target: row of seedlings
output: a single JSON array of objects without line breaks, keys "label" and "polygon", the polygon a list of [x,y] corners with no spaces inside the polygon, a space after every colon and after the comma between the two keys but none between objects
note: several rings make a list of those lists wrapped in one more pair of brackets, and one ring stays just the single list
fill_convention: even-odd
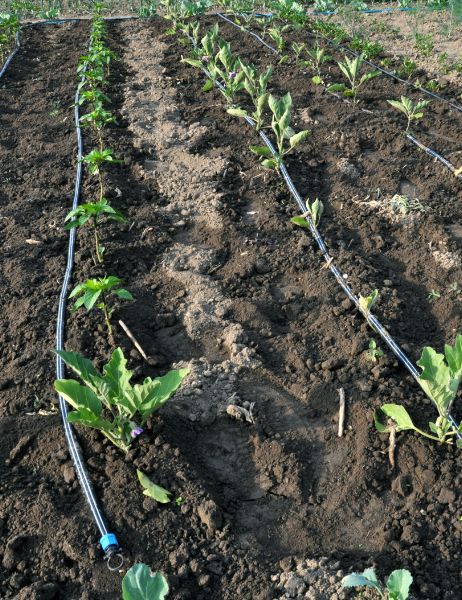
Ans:
[{"label": "row of seedlings", "polygon": [[[111,317],[118,301],[134,301],[132,294],[124,288],[121,278],[105,273],[106,249],[102,244],[104,225],[111,221],[123,224],[127,221],[120,211],[112,206],[107,199],[103,174],[106,169],[123,162],[114,156],[113,150],[105,146],[104,133],[108,126],[117,123],[114,115],[108,108],[110,101],[107,92],[111,63],[117,57],[106,44],[106,23],[102,16],[103,3],[94,2],[89,52],[79,59],[78,69],[81,79],[79,85],[79,105],[88,110],[80,119],[80,125],[91,130],[96,146],[81,159],[91,176],[97,180],[97,194],[93,201],[82,204],[68,213],[65,219],[65,229],[88,227],[92,230],[91,255],[97,276],[78,283],[68,297],[76,299],[71,311],[84,308],[88,311],[98,308],[106,326],[109,345],[113,348],[111,357],[100,373],[94,366],[92,361],[76,352],[57,351],[68,368],[78,376],[82,383],[72,379],[55,380],[55,389],[74,409],[68,413],[68,422],[98,430],[115,446],[126,453],[136,438],[143,433],[146,422],[175,392],[188,373],[188,369],[173,370],[160,378],[147,378],[140,384],[131,385],[132,372],[127,369],[127,361],[121,348],[115,346]],[[169,590],[165,577],[160,572],[152,574],[147,564],[139,563],[131,567],[122,581],[122,593],[124,600],[143,597],[158,600],[164,599]],[[137,475],[145,494],[160,502],[170,502],[170,492],[152,483],[144,473],[137,471]]]}]

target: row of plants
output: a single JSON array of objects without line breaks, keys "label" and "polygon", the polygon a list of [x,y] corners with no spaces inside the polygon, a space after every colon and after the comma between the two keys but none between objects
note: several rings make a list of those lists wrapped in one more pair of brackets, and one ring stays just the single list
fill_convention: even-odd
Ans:
[{"label": "row of plants", "polygon": [[[177,30],[187,33],[192,46],[191,56],[183,58],[184,62],[203,71],[208,78],[202,90],[208,91],[216,86],[225,98],[227,113],[239,117],[251,117],[256,130],[268,130],[273,139],[276,150],[274,155],[267,146],[250,146],[250,150],[260,157],[262,166],[279,171],[284,157],[291,152],[309,136],[309,131],[294,132],[291,127],[292,101],[290,92],[279,99],[269,92],[271,73],[271,66],[259,74],[253,65],[246,64],[236,55],[232,53],[229,43],[220,37],[218,24],[201,36],[198,22],[184,22],[178,15]],[[432,347],[425,347],[417,364],[423,371],[417,379],[421,387],[437,408],[437,418],[429,424],[430,434],[415,427],[404,406],[385,404],[381,410],[392,421],[396,431],[413,430],[435,441],[451,444],[456,440],[457,447],[462,447],[462,428],[451,419],[450,413],[462,376],[462,335],[457,335],[454,347],[446,344],[444,354],[437,353]],[[403,96],[400,101],[389,102],[407,116],[407,132],[411,122],[421,118],[426,102],[414,103]],[[306,201],[307,211],[317,226],[322,214],[322,202],[318,200],[312,202]],[[364,312],[367,317],[379,294],[375,290],[370,296],[362,299]],[[389,432],[391,425],[383,426],[376,417],[376,426],[379,432]],[[292,219],[297,225],[308,226],[303,216]],[[354,70],[350,81],[355,81]]]},{"label": "row of plants", "polygon": [[[237,21],[243,23],[248,27],[252,24],[260,29],[263,38],[267,35],[275,41],[274,30],[280,30],[288,26],[307,30],[321,37],[329,39],[336,45],[345,44],[368,60],[377,59],[381,67],[390,73],[413,83],[418,87],[423,87],[433,92],[440,92],[443,88],[443,84],[433,78],[424,81],[417,77],[418,67],[416,62],[409,57],[392,58],[384,55],[384,48],[379,42],[371,41],[365,34],[366,29],[362,26],[354,28],[350,34],[342,25],[329,19],[314,18],[308,14],[304,6],[294,0],[285,0],[281,2],[266,4],[266,14],[256,2],[237,0],[219,0],[218,4],[235,15]],[[417,33],[415,35],[415,47],[419,55],[423,58],[427,57],[433,50],[434,46],[430,38],[431,34]],[[451,62],[447,53],[442,53],[439,57],[439,64],[445,73],[459,73],[462,69],[462,58]],[[350,2],[345,10],[352,11],[359,15],[358,11]],[[279,20],[283,25],[275,25]]]},{"label": "row of plants", "polygon": [[[315,74],[310,78],[313,83],[324,87],[326,91],[335,95],[341,92],[343,97],[351,99],[353,104],[357,104],[359,91],[367,82],[381,75],[381,71],[366,71],[366,58],[363,53],[351,59],[345,54],[344,59],[335,62],[340,74],[344,77],[345,82],[340,82],[332,77],[332,58],[317,40],[311,48],[307,43],[292,42],[290,49],[298,67],[311,69]],[[401,100],[388,100],[389,104],[403,113],[407,119],[405,134],[409,134],[410,123],[417,121],[423,117],[423,111],[431,102],[427,100],[420,100],[414,103],[411,99],[401,96]],[[274,41],[276,46],[275,50],[280,58],[278,63],[285,63],[289,58],[288,50],[283,34],[289,26],[273,23],[273,27],[267,29],[268,36]],[[455,176],[460,176],[462,171],[451,165],[444,157],[439,156],[439,161],[449,167]],[[429,149],[413,137],[408,135],[408,139],[415,145],[426,150],[430,154],[435,156],[434,151]],[[245,31],[251,31],[238,23],[242,16],[234,18],[234,22]],[[270,21],[264,18],[265,28]]]},{"label": "row of plants", "polygon": [[16,41],[16,36],[20,29],[20,19],[14,14],[6,13],[4,14],[0,13],[0,69],[3,64],[15,45]]},{"label": "row of plants", "polygon": [[[55,19],[61,16],[91,14],[93,14],[93,0],[7,0],[0,3],[0,13],[4,11],[13,14],[20,19],[38,18],[41,19]],[[157,0],[105,0],[104,5],[104,14],[111,14],[113,13],[136,14],[141,17],[150,17],[156,14],[157,4]]]},{"label": "row of plants", "polygon": [[[80,58],[77,68],[79,76],[79,106],[86,112],[80,118],[80,126],[86,129],[95,146],[80,159],[95,183],[95,197],[66,214],[64,229],[90,229],[93,235],[83,237],[87,242],[96,276],[78,283],[68,296],[75,300],[71,313],[83,308],[89,311],[99,309],[106,327],[108,345],[111,349],[111,358],[99,372],[90,359],[72,351],[57,351],[67,366],[81,381],[69,378],[54,381],[55,390],[74,408],[68,414],[68,422],[97,430],[119,449],[126,453],[134,442],[144,431],[148,419],[166,402],[171,398],[188,374],[189,369],[178,369],[156,378],[146,377],[142,383],[131,384],[133,373],[127,367],[127,361],[120,346],[116,348],[111,320],[118,301],[134,301],[132,294],[124,288],[122,280],[105,269],[111,257],[103,243],[107,226],[110,222],[121,224],[126,222],[124,215],[107,201],[106,170],[123,163],[120,158],[116,158],[112,149],[105,145],[105,132],[108,127],[117,125],[116,118],[110,110],[111,99],[107,96],[111,66],[118,58],[106,43],[106,24],[103,18],[104,2],[93,2],[93,11],[89,50]],[[123,600],[162,600],[168,593],[168,583],[161,573],[152,573],[146,564],[136,564],[125,575],[122,585]],[[155,484],[144,472],[136,470],[136,475],[144,494],[161,503],[170,503],[172,493]]]}]

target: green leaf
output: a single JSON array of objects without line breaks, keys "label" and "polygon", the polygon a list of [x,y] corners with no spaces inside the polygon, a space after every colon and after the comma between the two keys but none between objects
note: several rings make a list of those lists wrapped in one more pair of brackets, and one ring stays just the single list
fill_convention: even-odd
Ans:
[{"label": "green leaf", "polygon": [[361,574],[357,573],[353,573],[347,576],[342,579],[342,587],[370,587],[381,593],[381,587],[379,583],[375,574],[374,570],[372,569],[367,569]]},{"label": "green leaf", "polygon": [[121,348],[116,348],[113,353],[110,360],[103,368],[105,389],[104,392],[111,404],[115,403],[123,407],[128,413],[130,417],[134,415],[138,407],[136,402],[133,401],[132,394],[132,388],[129,382],[133,373],[126,368],[127,361],[124,356]]},{"label": "green leaf", "polygon": [[211,91],[214,87],[214,84],[212,80],[210,79],[209,78],[203,86],[202,89],[203,92],[207,92]]},{"label": "green leaf", "polygon": [[414,430],[416,429],[414,425],[410,416],[407,411],[403,406],[394,404],[385,404],[381,407],[381,411],[388,417],[392,419],[396,422],[397,427],[397,431]]},{"label": "green leaf", "polygon": [[303,142],[311,133],[310,131],[306,130],[304,130],[290,137],[289,142],[291,148],[292,148],[296,147],[299,143]]},{"label": "green leaf", "polygon": [[160,503],[166,503],[170,502],[171,498],[170,499],[171,493],[162,487],[155,484],[147,477],[144,473],[137,469],[137,475],[139,480],[141,484],[144,489],[143,494],[154,499],[155,500]]},{"label": "green leaf", "polygon": [[192,66],[199,68],[203,68],[203,65],[201,61],[199,60],[187,58],[180,59],[182,63],[191,65]]},{"label": "green leaf", "polygon": [[327,87],[327,91],[331,92],[344,91],[346,88],[344,84],[332,84]]},{"label": "green leaf", "polygon": [[260,156],[262,156],[270,158],[272,157],[272,154],[269,148],[265,146],[258,146],[252,145],[249,147],[252,152]]},{"label": "green leaf", "polygon": [[278,168],[278,161],[274,159],[266,159],[261,162],[261,163],[263,167],[270,169],[274,169]]},{"label": "green leaf", "polygon": [[147,565],[140,563],[133,566],[125,575],[122,582],[122,588],[123,600],[164,600],[169,591],[169,587],[165,578],[161,573],[157,572],[153,574]]},{"label": "green leaf", "polygon": [[78,353],[65,351],[56,351],[56,354],[58,354],[66,364],[69,367],[91,388],[95,390],[94,381],[100,378],[100,375],[93,365],[91,361],[82,356]]},{"label": "green leaf", "polygon": [[133,296],[132,295],[128,290],[121,288],[115,292],[118,298],[125,300],[134,300]]},{"label": "green leaf", "polygon": [[462,379],[462,335],[458,334],[453,348],[449,345],[445,345],[445,354],[448,365],[450,369],[452,378],[457,379]]},{"label": "green leaf", "polygon": [[295,216],[290,219],[291,222],[303,228],[308,229],[310,228],[308,223],[304,217],[300,216]]},{"label": "green leaf", "polygon": [[422,352],[421,359],[416,363],[424,370],[418,379],[418,381],[424,391],[436,404],[441,415],[445,415],[455,397],[459,381],[451,378],[450,368],[446,365],[444,355],[436,352],[432,347],[425,347]]},{"label": "green leaf", "polygon": [[100,415],[102,411],[102,405],[96,393],[91,389],[80,384],[76,381],[71,379],[63,379],[54,381],[54,386],[57,392],[72,406],[77,410],[84,409],[88,411],[96,417]]},{"label": "green leaf", "polygon": [[311,80],[312,82],[317,85],[321,85],[323,83],[321,77],[318,75],[316,75],[311,78]]},{"label": "green leaf", "polygon": [[391,573],[387,581],[387,589],[389,593],[390,600],[407,600],[409,594],[409,590],[413,580],[411,573],[405,569],[396,570]]},{"label": "green leaf", "polygon": [[233,108],[229,108],[228,110],[227,108],[227,113],[233,116],[243,117],[247,116],[247,111],[243,110],[245,109]]},{"label": "green leaf", "polygon": [[139,411],[144,419],[154,412],[172,396],[181,384],[183,380],[189,373],[189,369],[180,369],[171,371],[165,375],[156,379],[146,378],[143,384],[135,385],[133,389],[133,396]]}]

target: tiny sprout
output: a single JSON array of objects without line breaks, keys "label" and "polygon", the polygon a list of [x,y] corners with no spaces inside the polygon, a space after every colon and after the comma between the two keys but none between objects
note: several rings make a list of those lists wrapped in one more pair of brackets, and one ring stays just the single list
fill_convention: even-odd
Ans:
[{"label": "tiny sprout", "polygon": [[401,101],[395,100],[386,100],[390,105],[404,113],[408,120],[407,125],[405,132],[408,132],[412,121],[416,121],[420,119],[424,116],[422,109],[426,107],[431,102],[427,100],[421,100],[415,104],[409,99],[401,95]]},{"label": "tiny sprout", "polygon": [[427,298],[430,302],[432,302],[442,297],[439,291],[437,290],[432,289],[428,295]]},{"label": "tiny sprout", "polygon": [[365,312],[369,312],[377,300],[379,295],[378,289],[374,289],[368,296],[364,297],[361,294],[359,297],[359,303],[361,307]]},{"label": "tiny sprout", "polygon": [[181,506],[184,501],[184,499],[180,496],[175,499],[175,503],[177,506]]},{"label": "tiny sprout", "polygon": [[378,359],[383,357],[384,356],[384,352],[378,347],[376,341],[374,340],[370,340],[369,344],[369,348],[367,352],[367,359],[373,362],[377,362]]},{"label": "tiny sprout", "polygon": [[391,573],[387,580],[385,589],[379,581],[373,568],[368,568],[362,573],[353,573],[343,578],[342,583],[342,588],[357,587],[365,587],[374,589],[378,594],[382,600],[389,597],[389,600],[407,600],[409,596],[409,590],[413,580],[411,573],[407,569],[396,570]]}]

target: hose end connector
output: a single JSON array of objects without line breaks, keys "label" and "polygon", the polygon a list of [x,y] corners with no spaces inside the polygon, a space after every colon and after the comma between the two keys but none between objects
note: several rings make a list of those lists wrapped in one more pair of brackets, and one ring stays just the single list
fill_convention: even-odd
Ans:
[{"label": "hose end connector", "polygon": [[115,534],[109,533],[101,537],[100,544],[105,554],[105,558],[107,562],[108,569],[112,571],[119,570],[123,566],[124,560],[117,538]]}]

